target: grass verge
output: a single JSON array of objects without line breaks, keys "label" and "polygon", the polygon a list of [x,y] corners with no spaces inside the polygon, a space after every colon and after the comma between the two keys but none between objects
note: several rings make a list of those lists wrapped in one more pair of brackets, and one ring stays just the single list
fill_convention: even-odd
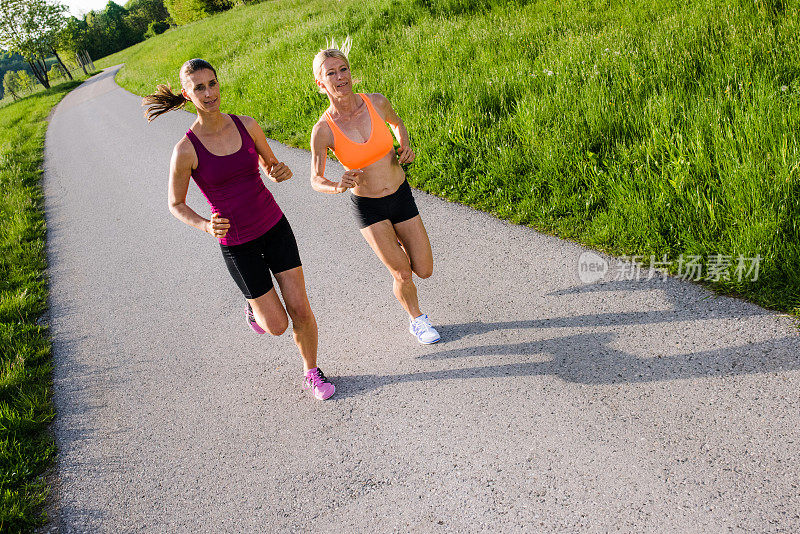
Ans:
[{"label": "grass verge", "polygon": [[[341,0],[334,10],[328,0],[276,0],[232,10],[176,29],[100,61],[103,66],[126,62],[117,81],[139,95],[153,91],[157,83],[178,83],[177,70],[186,58],[204,57],[218,68],[225,110],[256,117],[270,137],[306,148],[312,126],[328,103],[312,82],[311,59],[328,37],[352,36],[355,43],[350,60],[361,91],[386,93],[405,120],[419,155],[408,180],[425,191],[615,254],[654,256],[675,273],[682,258],[701,264],[700,278],[716,290],[743,296],[765,306],[800,314],[800,0],[601,1],[563,0],[382,0],[371,3]],[[758,276],[737,276],[739,258],[760,258]]]},{"label": "grass verge", "polygon": [[55,414],[51,399],[51,345],[47,327],[39,321],[47,306],[48,284],[46,274],[45,227],[40,179],[47,117],[52,107],[81,81],[61,84],[0,108],[0,268],[0,532],[29,532],[44,521],[42,507],[48,491],[41,475],[54,459],[55,447],[47,427]]}]

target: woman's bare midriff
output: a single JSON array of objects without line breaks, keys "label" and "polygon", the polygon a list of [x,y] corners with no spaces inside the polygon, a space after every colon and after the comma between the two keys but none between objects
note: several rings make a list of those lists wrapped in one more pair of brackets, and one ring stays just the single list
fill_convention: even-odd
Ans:
[{"label": "woman's bare midriff", "polygon": [[351,189],[352,194],[362,197],[379,198],[395,193],[405,179],[405,175],[404,171],[398,162],[395,151],[391,150],[386,156],[363,169],[363,173],[359,178],[359,185]]}]

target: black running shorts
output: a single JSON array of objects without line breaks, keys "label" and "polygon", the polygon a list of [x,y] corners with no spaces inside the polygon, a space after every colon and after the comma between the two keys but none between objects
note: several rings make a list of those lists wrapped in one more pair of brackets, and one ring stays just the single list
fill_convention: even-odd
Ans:
[{"label": "black running shorts", "polygon": [[407,181],[404,181],[396,192],[386,196],[377,198],[363,197],[351,194],[352,211],[362,229],[383,220],[388,220],[393,224],[411,219],[419,214],[411,189]]},{"label": "black running shorts", "polygon": [[270,272],[278,273],[301,266],[301,262],[295,238],[289,222],[284,215],[276,224],[260,237],[239,245],[220,245],[225,262],[230,273],[239,288],[247,299],[255,299],[265,294],[274,287]]}]

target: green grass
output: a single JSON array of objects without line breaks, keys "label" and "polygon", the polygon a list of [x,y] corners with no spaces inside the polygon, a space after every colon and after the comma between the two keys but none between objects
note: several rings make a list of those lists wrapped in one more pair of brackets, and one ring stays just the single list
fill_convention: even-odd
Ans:
[{"label": "green grass", "polygon": [[79,82],[68,82],[0,108],[0,257],[0,532],[29,531],[44,520],[42,509],[47,489],[41,475],[54,458],[55,448],[47,427],[55,413],[50,398],[51,373],[50,342],[47,327],[38,321],[47,307],[47,287],[45,245],[45,227],[42,192],[39,184],[47,117],[52,107]]},{"label": "green grass", "polygon": [[125,62],[117,81],[138,94],[150,93],[158,82],[178,83],[177,70],[185,59],[202,56],[218,67],[226,111],[256,116],[270,137],[306,148],[311,128],[328,103],[312,84],[311,59],[328,37],[353,36],[352,68],[362,91],[386,93],[405,120],[419,155],[408,180],[423,190],[613,253],[678,258],[682,255],[762,256],[759,280],[722,280],[709,284],[716,290],[743,296],[768,307],[799,314],[800,306],[800,0],[597,1],[451,0],[338,1],[334,11],[330,1],[277,0],[233,10],[177,29],[102,60],[102,66]]}]

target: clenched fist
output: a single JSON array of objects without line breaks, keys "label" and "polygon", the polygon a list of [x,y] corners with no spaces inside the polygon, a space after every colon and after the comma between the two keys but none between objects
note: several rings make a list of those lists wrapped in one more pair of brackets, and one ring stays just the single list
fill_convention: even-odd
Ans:
[{"label": "clenched fist", "polygon": [[230,227],[229,220],[221,217],[220,213],[212,213],[212,219],[206,223],[206,231],[218,239],[225,237]]}]

